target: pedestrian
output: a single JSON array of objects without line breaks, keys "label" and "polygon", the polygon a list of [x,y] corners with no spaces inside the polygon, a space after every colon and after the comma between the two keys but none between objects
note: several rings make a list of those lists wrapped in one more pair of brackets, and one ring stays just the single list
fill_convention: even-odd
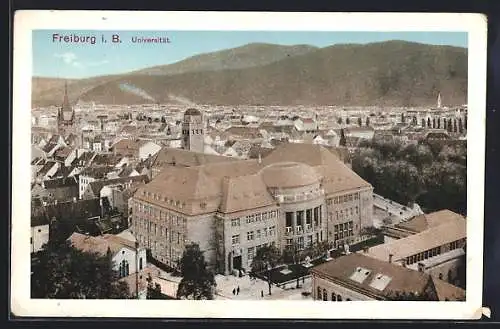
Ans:
[{"label": "pedestrian", "polygon": [[263,290],[261,290],[261,296],[263,299],[264,295]]},{"label": "pedestrian", "polygon": [[238,285],[236,292],[237,296],[238,294],[239,296],[240,288]]},{"label": "pedestrian", "polygon": [[234,296],[236,294],[236,290],[234,287],[232,292]]}]

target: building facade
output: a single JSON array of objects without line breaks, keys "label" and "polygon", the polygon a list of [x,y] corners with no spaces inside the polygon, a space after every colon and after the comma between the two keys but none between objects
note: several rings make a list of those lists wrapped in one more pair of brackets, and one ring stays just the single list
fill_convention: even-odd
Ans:
[{"label": "building facade", "polygon": [[329,150],[319,145],[293,144],[282,144],[263,159],[207,163],[189,167],[167,166],[148,184],[139,188],[129,202],[131,230],[141,245],[151,250],[152,256],[166,265],[175,267],[182,256],[186,244],[194,242],[199,244],[209,265],[220,273],[229,274],[238,269],[248,270],[258,248],[268,245],[274,245],[281,250],[291,247],[301,250],[320,242],[327,242],[332,246],[354,241],[363,227],[372,226],[372,186],[357,175]]}]

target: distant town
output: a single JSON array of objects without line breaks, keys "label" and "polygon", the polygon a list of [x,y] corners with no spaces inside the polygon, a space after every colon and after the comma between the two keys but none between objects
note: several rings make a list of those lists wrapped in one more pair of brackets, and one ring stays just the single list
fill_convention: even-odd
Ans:
[{"label": "distant town", "polygon": [[241,300],[308,300],[336,302],[363,300],[408,300],[465,301],[467,105],[446,107],[446,95],[438,94],[434,107],[252,106],[231,106],[166,104],[106,105],[69,99],[66,85],[61,105],[32,109],[31,184],[31,210],[32,298],[102,298]]}]

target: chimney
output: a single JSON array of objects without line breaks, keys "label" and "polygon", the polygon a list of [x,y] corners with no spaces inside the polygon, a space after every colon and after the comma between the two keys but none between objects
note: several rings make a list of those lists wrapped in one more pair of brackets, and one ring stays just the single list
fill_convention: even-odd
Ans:
[{"label": "chimney", "polygon": [[425,266],[423,263],[418,263],[418,271],[420,272],[424,272]]},{"label": "chimney", "polygon": [[392,263],[393,254],[389,254],[389,261],[388,259],[389,263]]}]

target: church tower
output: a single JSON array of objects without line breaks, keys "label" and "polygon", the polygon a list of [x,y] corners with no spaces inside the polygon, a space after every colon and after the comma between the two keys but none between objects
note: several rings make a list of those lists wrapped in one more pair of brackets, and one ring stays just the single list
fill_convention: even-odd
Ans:
[{"label": "church tower", "polygon": [[65,88],[64,93],[63,102],[58,112],[57,120],[58,130],[58,134],[63,135],[68,131],[72,131],[74,123],[75,117],[74,110],[70,104],[67,92],[67,83],[65,83]]},{"label": "church tower", "polygon": [[204,152],[204,137],[205,129],[204,125],[203,116],[199,110],[192,108],[189,109],[184,112],[184,119],[182,125],[183,148],[190,151],[202,153]]}]

